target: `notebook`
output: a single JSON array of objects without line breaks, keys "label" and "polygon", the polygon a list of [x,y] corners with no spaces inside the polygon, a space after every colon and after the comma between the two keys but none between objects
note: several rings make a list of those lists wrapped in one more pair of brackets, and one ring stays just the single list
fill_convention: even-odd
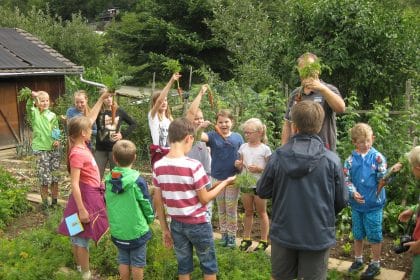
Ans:
[{"label": "notebook", "polygon": [[75,213],[65,218],[65,220],[69,233],[70,236],[72,236],[76,235],[84,230],[83,226],[79,218],[77,213]]}]

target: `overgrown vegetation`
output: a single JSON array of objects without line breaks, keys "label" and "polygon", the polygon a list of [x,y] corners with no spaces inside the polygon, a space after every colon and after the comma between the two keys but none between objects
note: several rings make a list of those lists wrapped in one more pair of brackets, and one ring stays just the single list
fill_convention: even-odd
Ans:
[{"label": "overgrown vegetation", "polygon": [[26,194],[29,187],[17,180],[13,175],[8,172],[0,165],[0,231],[4,230],[8,223],[23,213],[25,213],[31,207],[26,199]]}]

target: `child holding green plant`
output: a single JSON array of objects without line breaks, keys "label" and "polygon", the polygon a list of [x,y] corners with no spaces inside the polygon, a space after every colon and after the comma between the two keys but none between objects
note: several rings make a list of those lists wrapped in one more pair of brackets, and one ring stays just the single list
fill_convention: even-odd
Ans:
[{"label": "child holding green plant", "polygon": [[281,139],[283,145],[287,143],[292,135],[293,136],[291,128],[291,108],[296,104],[303,100],[309,100],[317,102],[323,107],[325,114],[321,130],[318,135],[320,136],[327,148],[335,152],[336,148],[336,113],[343,113],[345,110],[345,103],[340,93],[336,87],[321,80],[319,77],[321,73],[322,65],[319,58],[315,54],[307,52],[298,58],[298,63],[297,67],[301,81],[301,86],[297,88],[292,92],[286,112],[283,126]]},{"label": "child holding green plant", "polygon": [[[210,149],[212,159],[211,166],[211,175],[215,180],[222,181],[231,176],[235,175],[239,171],[235,168],[234,164],[238,157],[238,151],[240,147],[244,142],[242,136],[238,133],[231,131],[233,124],[233,116],[231,112],[225,109],[218,112],[216,116],[216,120],[215,131],[211,131],[207,133],[202,133],[201,140],[207,143]],[[240,191],[235,185],[229,185],[221,191],[216,198],[219,220],[219,225],[222,236],[222,246],[227,247],[236,247],[236,233],[238,228],[237,223],[237,208]]]},{"label": "child holding green plant", "polygon": [[50,103],[49,94],[44,91],[31,91],[31,98],[28,98],[26,106],[27,114],[29,121],[31,124],[33,133],[32,146],[33,152],[37,159],[37,174],[41,185],[40,190],[42,202],[42,206],[45,210],[49,207],[48,202],[48,186],[51,185],[52,208],[57,205],[58,191],[58,185],[59,177],[57,176],[57,172],[60,166],[60,152],[59,148],[60,142],[60,133],[57,115],[49,110]]},{"label": "child holding green plant", "polygon": [[245,212],[244,225],[244,234],[243,239],[240,245],[240,250],[245,251],[252,245],[251,233],[254,211],[254,206],[260,218],[261,231],[261,238],[257,246],[254,251],[264,251],[268,246],[268,242],[269,220],[266,209],[266,199],[259,198],[255,193],[257,180],[261,175],[266,165],[271,154],[271,150],[267,145],[266,126],[262,123],[260,119],[252,118],[246,121],[242,126],[243,133],[247,142],[241,145],[238,152],[240,159],[235,161],[235,167],[243,172],[237,176],[236,185],[242,176],[248,177],[252,180],[246,180],[240,186],[242,194],[242,200]]},{"label": "child holding green plant", "polygon": [[[416,225],[413,233],[413,237],[414,241],[408,242],[403,245],[405,246],[409,246],[408,252],[413,255],[412,269],[411,280],[420,279],[420,210],[415,211],[418,206],[404,211],[399,215],[398,219],[403,222],[407,222],[411,218],[414,213],[417,213],[416,221]],[[417,180],[420,180],[420,146],[416,146],[416,147],[412,149],[408,155],[409,162],[411,166],[412,172]]]},{"label": "child holding green plant", "polygon": [[[114,92],[105,88],[101,90],[102,93],[109,92],[110,94],[104,101],[99,114],[96,120],[97,131],[95,153],[95,159],[99,168],[101,176],[101,181],[104,176],[106,166],[109,162],[110,170],[115,167],[112,155],[112,149],[115,143],[120,140],[128,138],[137,126],[137,124],[117,103],[114,96]],[[126,128],[122,130],[122,123],[128,124]]]},{"label": "child holding green plant", "polygon": [[361,275],[362,279],[372,279],[380,273],[380,259],[383,236],[382,235],[382,229],[383,211],[386,201],[386,196],[385,189],[378,187],[388,174],[396,172],[400,170],[402,164],[396,163],[388,172],[386,158],[373,147],[374,137],[372,129],[368,124],[362,123],[357,123],[350,131],[352,142],[356,148],[344,162],[344,168],[345,182],[348,189],[350,198],[349,202],[352,209],[352,232],[354,236],[354,248],[355,260],[349,269],[349,273],[355,273],[363,269],[364,265],[363,260],[363,241],[366,237],[369,242],[372,250],[372,259],[368,267]]},{"label": "child holding green plant", "polygon": [[162,90],[154,92],[152,96],[151,108],[148,114],[148,122],[151,135],[152,139],[152,143],[149,148],[150,148],[150,154],[152,169],[155,162],[160,159],[169,152],[168,129],[170,124],[173,119],[170,108],[168,103],[167,96],[174,82],[180,80],[178,79],[182,76],[178,73],[174,73],[168,82]]}]

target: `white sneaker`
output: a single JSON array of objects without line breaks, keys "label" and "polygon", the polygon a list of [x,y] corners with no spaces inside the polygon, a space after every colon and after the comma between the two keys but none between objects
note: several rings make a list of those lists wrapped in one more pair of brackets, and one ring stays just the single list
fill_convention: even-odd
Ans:
[{"label": "white sneaker", "polygon": [[90,280],[91,278],[91,272],[89,271],[85,272],[83,272],[82,277],[83,280]]}]

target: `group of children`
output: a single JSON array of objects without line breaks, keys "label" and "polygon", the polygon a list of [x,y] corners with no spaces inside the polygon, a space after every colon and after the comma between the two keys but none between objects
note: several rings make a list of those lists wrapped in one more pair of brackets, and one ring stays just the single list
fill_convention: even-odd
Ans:
[{"label": "group of children", "polygon": [[[217,265],[211,220],[210,202],[216,197],[222,246],[236,247],[237,219],[237,209],[240,190],[234,183],[236,174],[245,172],[260,180],[251,191],[241,194],[245,212],[243,240],[238,248],[245,251],[250,249],[252,223],[255,208],[261,220],[261,238],[255,250],[265,250],[268,245],[269,220],[266,209],[266,198],[273,198],[273,208],[276,203],[274,185],[268,186],[267,182],[285,183],[282,176],[293,178],[304,177],[320,166],[308,164],[306,171],[293,170],[280,176],[277,163],[283,154],[280,148],[272,158],[271,151],[267,144],[266,127],[259,119],[251,118],[241,125],[246,143],[240,134],[232,131],[234,119],[229,110],[222,110],[216,114],[215,131],[203,132],[211,124],[204,120],[199,104],[208,87],[204,84],[183,118],[173,120],[167,100],[167,95],[173,83],[181,77],[175,73],[163,90],[154,94],[148,120],[153,142],[150,148],[152,161],[154,190],[153,203],[146,183],[139,173],[131,168],[136,158],[136,147],[131,141],[123,140],[118,128],[112,144],[112,153],[106,157],[116,164],[105,178],[105,188],[101,182],[103,174],[98,167],[89,145],[96,120],[104,103],[112,104],[112,94],[105,90],[93,108],[68,120],[68,164],[71,180],[72,192],[64,213],[64,217],[77,213],[84,226],[84,232],[71,237],[76,264],[85,279],[90,279],[88,240],[92,239],[97,242],[107,232],[109,224],[112,239],[118,250],[118,260],[121,279],[130,279],[130,268],[133,279],[142,279],[146,258],[146,243],[151,237],[149,225],[155,218],[154,208],[161,225],[164,243],[168,247],[174,247],[178,265],[179,279],[189,279],[193,268],[193,248],[195,248],[205,279],[216,279]],[[345,162],[342,177],[338,176],[335,188],[345,188],[352,210],[352,229],[354,237],[355,261],[350,268],[350,272],[362,270],[363,266],[363,240],[366,236],[372,247],[373,258],[364,274],[369,280],[379,273],[382,236],[382,214],[385,203],[385,189],[377,189],[378,182],[388,177],[386,172],[397,172],[401,167],[400,163],[387,170],[386,158],[372,147],[374,137],[371,129],[367,124],[359,123],[350,131],[355,150]],[[33,92],[27,106],[33,130],[33,147],[37,160],[43,203],[48,205],[48,185],[51,185],[52,205],[57,204],[58,180],[54,175],[59,166],[58,147],[60,137],[57,118],[49,109],[49,98],[47,92]],[[310,153],[314,151],[301,151],[303,143],[323,142],[312,137],[320,131],[303,121],[290,142],[292,155]],[[273,279],[280,279],[282,268],[278,264],[284,242],[275,236],[276,246],[272,252]],[[420,148],[416,147],[410,154],[410,161],[417,179],[420,171]],[[342,195],[333,209],[338,213],[348,201],[346,195]],[[70,235],[64,219],[58,228],[60,233]],[[315,106],[313,101],[301,101],[299,108]],[[302,113],[303,118],[309,119],[313,117],[313,108]],[[116,108],[109,107],[110,119],[114,122]],[[400,215],[403,222],[412,214],[411,210]],[[418,253],[418,243],[413,241],[411,251]],[[319,156],[324,157],[325,151],[318,147]],[[271,226],[271,240],[276,231]],[[80,95],[75,95],[76,107]],[[330,155],[332,163],[338,161]],[[414,266],[413,273],[419,273]],[[289,195],[286,188],[284,195]]]}]

